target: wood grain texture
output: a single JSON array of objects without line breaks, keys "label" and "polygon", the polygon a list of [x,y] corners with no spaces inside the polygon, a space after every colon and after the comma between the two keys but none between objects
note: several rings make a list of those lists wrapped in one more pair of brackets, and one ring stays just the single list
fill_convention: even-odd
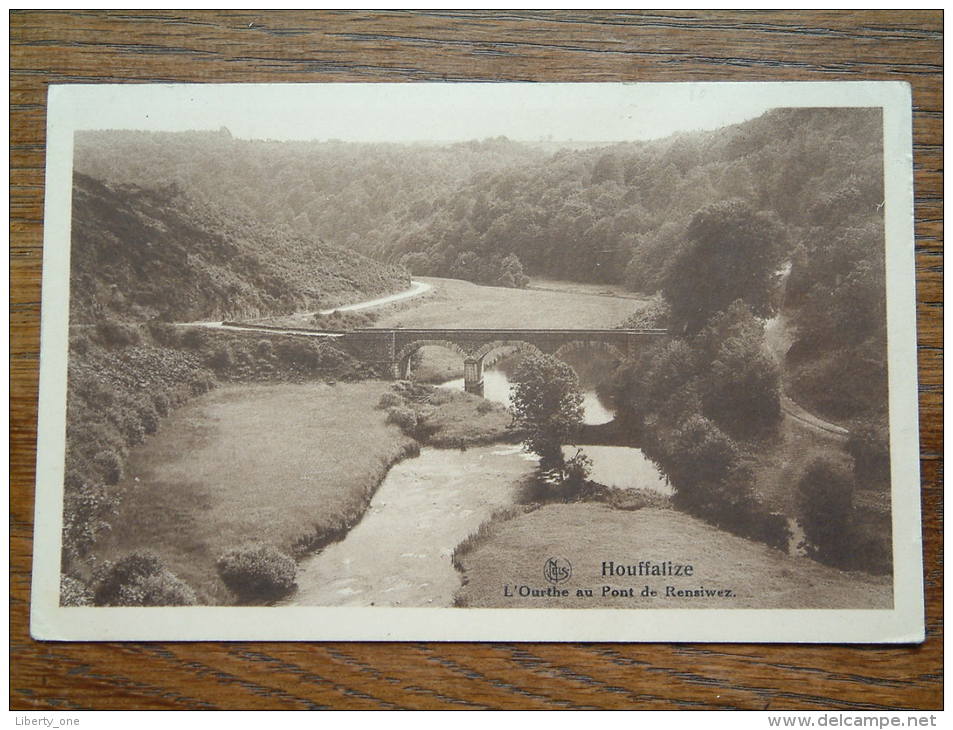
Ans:
[{"label": "wood grain texture", "polygon": [[[905,10],[840,12],[539,11],[325,12],[27,11],[11,13],[11,242],[11,706],[16,709],[145,708],[571,708],[934,709],[942,706],[942,283],[943,193],[942,12]],[[913,87],[921,444],[928,638],[923,646],[882,646],[352,643],[41,643],[28,634],[39,333],[46,88],[52,82],[289,82],[475,80],[596,81],[833,80],[907,80]]]}]

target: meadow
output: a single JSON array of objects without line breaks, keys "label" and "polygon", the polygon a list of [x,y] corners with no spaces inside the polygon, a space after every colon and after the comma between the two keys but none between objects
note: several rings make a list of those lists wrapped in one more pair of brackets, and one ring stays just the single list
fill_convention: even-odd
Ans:
[{"label": "meadow", "polygon": [[[845,572],[729,534],[677,510],[650,508],[628,511],[597,504],[552,504],[524,513],[516,509],[481,528],[482,538],[455,556],[465,577],[456,597],[456,605],[469,607],[654,608],[788,608],[806,609],[887,608],[892,606],[891,577]],[[504,585],[548,588],[543,575],[544,562],[552,555],[570,560],[573,577],[558,587],[569,589],[570,596],[558,600],[504,595]],[[648,560],[660,565],[664,561],[693,566],[692,577],[610,577],[602,575],[602,563],[633,564]],[[732,590],[732,597],[690,597],[664,594],[669,584],[677,590]],[[604,584],[614,588],[636,587],[635,596],[600,594]],[[655,598],[638,595],[645,585],[659,592]],[[593,597],[577,597],[576,588],[593,588]]]},{"label": "meadow", "polygon": [[215,562],[223,553],[246,542],[261,541],[298,556],[344,534],[361,517],[373,493],[392,464],[417,450],[417,444],[396,426],[386,423],[386,412],[375,408],[382,394],[390,388],[388,382],[368,381],[330,385],[324,383],[224,386],[190,402],[163,421],[157,433],[130,455],[122,488],[124,497],[113,530],[97,547],[97,558],[106,561],[137,550],[153,551],[170,570],[196,590],[200,603],[229,603],[233,600],[216,573]]}]

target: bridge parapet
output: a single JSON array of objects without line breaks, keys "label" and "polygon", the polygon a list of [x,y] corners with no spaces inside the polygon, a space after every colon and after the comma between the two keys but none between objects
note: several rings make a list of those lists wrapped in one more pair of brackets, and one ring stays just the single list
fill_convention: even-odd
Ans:
[{"label": "bridge parapet", "polygon": [[558,355],[566,347],[599,347],[607,349],[621,357],[632,353],[638,347],[668,335],[667,330],[657,329],[452,329],[399,329],[361,329],[348,333],[335,343],[367,362],[385,364],[395,378],[408,377],[410,357],[421,348],[427,346],[442,346],[458,352],[464,360],[467,390],[476,390],[481,383],[484,361],[492,353],[507,350],[526,350]]}]

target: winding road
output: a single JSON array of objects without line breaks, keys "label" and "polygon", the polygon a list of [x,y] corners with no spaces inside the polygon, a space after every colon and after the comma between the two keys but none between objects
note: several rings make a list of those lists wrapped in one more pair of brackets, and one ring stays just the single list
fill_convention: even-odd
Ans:
[{"label": "winding road", "polygon": [[371,308],[388,304],[417,296],[431,290],[434,287],[428,283],[417,281],[411,281],[412,286],[408,289],[398,293],[375,299],[325,310],[321,310],[318,314],[325,315],[329,315],[335,312],[341,312],[356,311]]},{"label": "winding road", "polygon": [[[410,288],[391,295],[325,310],[320,310],[317,314],[328,315],[338,312],[356,311],[389,304],[421,295],[433,289],[432,285],[426,282],[412,281]],[[249,325],[239,325],[227,324],[222,321],[194,321],[196,322],[177,323],[181,326],[203,327],[226,330],[272,332],[279,330],[286,333],[314,337],[337,338],[343,334],[306,329],[299,329],[284,327],[280,328]]]}]

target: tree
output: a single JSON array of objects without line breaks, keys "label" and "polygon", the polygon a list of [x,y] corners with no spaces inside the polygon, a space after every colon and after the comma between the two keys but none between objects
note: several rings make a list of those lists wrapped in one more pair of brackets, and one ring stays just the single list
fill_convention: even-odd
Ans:
[{"label": "tree", "polygon": [[576,373],[570,366],[549,355],[535,355],[526,358],[514,374],[511,394],[514,423],[524,434],[524,442],[529,449],[540,456],[543,468],[559,467],[563,462],[562,445],[571,441],[583,417],[583,398]]},{"label": "tree", "polygon": [[854,475],[860,488],[886,487],[889,483],[890,477],[889,428],[884,414],[870,421],[863,420],[852,424],[850,428],[846,448],[854,463]]},{"label": "tree", "polygon": [[432,274],[432,263],[427,253],[420,251],[414,251],[408,253],[401,257],[400,262],[412,275],[424,276]]},{"label": "tree", "polygon": [[732,200],[707,205],[693,216],[687,231],[688,245],[683,248],[665,274],[662,292],[671,305],[674,323],[688,333],[698,332],[714,314],[724,310],[736,299],[742,299],[757,316],[770,316],[775,308],[774,295],[779,279],[778,273],[781,263],[783,230],[773,217],[755,212],[743,201]]},{"label": "tree", "polygon": [[762,323],[754,317],[746,304],[738,299],[726,311],[716,314],[698,337],[699,347],[707,364],[702,370],[699,386],[707,415],[722,427],[737,437],[753,437],[764,435],[780,419],[780,373],[778,364],[764,346],[764,329]]},{"label": "tree", "polygon": [[848,472],[838,464],[828,459],[818,458],[809,465],[799,482],[800,522],[805,534],[805,545],[809,556],[828,563],[839,564],[850,562],[850,553],[852,542],[851,518],[854,484]]},{"label": "tree", "polygon": [[497,283],[501,285],[513,288],[523,288],[528,284],[529,278],[524,274],[522,265],[518,257],[514,254],[510,253],[502,259],[499,268],[500,273],[498,278]]}]

